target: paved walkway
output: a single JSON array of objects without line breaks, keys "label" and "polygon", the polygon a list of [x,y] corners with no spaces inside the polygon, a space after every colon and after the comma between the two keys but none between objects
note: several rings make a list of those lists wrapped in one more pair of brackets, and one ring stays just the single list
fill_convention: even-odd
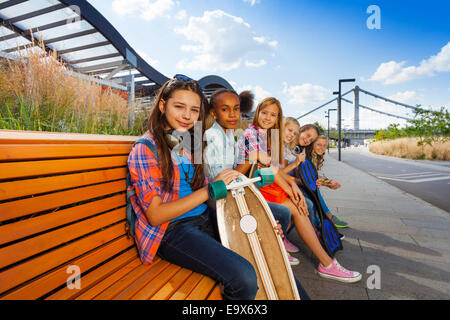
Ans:
[{"label": "paved walkway", "polygon": [[[313,299],[450,299],[450,214],[394,187],[366,173],[327,156],[324,169],[328,176],[340,182],[342,186],[339,190],[322,189],[322,193],[331,211],[350,224],[350,228],[339,230],[347,237],[343,240],[344,250],[339,252],[336,256],[342,265],[363,274],[363,279],[357,284],[345,284],[320,278],[314,271],[319,263],[300,238],[294,228],[287,237],[301,248],[301,252],[292,254],[300,260],[300,265],[293,267],[293,271]],[[367,283],[374,284],[372,277],[374,271],[368,272],[368,267],[374,265],[379,267],[381,278],[380,289],[368,289]]]}]

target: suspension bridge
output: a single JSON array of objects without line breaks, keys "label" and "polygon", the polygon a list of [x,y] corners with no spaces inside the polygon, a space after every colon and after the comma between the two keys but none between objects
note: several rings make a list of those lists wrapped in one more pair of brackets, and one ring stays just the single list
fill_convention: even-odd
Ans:
[{"label": "suspension bridge", "polygon": [[[344,136],[344,141],[345,141],[351,144],[355,142],[362,143],[364,139],[371,139],[375,134],[375,130],[369,129],[360,129],[360,108],[365,109],[376,113],[395,118],[405,120],[414,120],[402,115],[395,114],[369,107],[360,103],[360,93],[373,97],[398,106],[414,110],[422,108],[410,105],[390,99],[363,89],[356,85],[355,87],[346,92],[341,95],[341,100],[349,104],[353,105],[353,129],[349,130],[343,130]],[[297,117],[297,119],[303,118],[321,109],[339,99],[339,96],[332,99]],[[353,93],[353,101],[352,101],[343,97]]]}]

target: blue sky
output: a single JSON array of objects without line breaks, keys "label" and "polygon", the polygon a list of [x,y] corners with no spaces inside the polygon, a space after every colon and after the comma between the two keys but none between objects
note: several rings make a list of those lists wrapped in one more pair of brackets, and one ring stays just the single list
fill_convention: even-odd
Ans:
[{"label": "blue sky", "polygon": [[[216,1],[193,0],[187,1],[165,0],[89,0],[113,25],[131,45],[153,66],[168,77],[180,72],[198,80],[207,74],[217,74],[228,80],[238,92],[248,88],[256,94],[257,100],[273,95],[281,101],[285,115],[296,117],[333,98],[332,92],[337,89],[338,78],[354,78],[360,87],[389,98],[413,105],[418,104],[435,109],[441,106],[450,106],[450,3],[446,1],[322,1],[238,0]],[[362,110],[360,128],[383,128],[393,121],[404,125],[404,121]],[[410,116],[410,111],[361,94],[360,103],[383,111]],[[370,5],[377,5],[380,10],[381,29],[369,29],[366,22],[373,14],[365,12]],[[353,112],[351,104],[343,103],[343,125],[351,129],[353,125]],[[325,125],[324,108],[302,119],[301,123],[317,121]],[[354,84],[344,84],[343,91],[350,89]],[[334,113],[330,121],[336,121]]]}]

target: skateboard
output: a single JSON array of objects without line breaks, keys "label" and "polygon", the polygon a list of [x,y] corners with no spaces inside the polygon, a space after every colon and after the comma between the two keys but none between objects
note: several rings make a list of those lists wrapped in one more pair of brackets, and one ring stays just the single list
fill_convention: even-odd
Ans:
[{"label": "skateboard", "polygon": [[221,181],[211,183],[209,189],[211,198],[216,200],[218,229],[222,244],[245,258],[254,266],[258,279],[258,290],[255,300],[300,300],[294,277],[282,239],[274,229],[276,222],[268,205],[254,184],[255,182],[259,187],[272,184],[274,180],[273,173],[269,167],[255,172],[255,177],[251,179],[242,176],[227,186]]},{"label": "skateboard", "polygon": [[340,239],[338,231],[332,222],[324,212],[323,208],[322,208],[318,193],[318,189],[316,183],[318,176],[316,169],[307,158],[305,160],[297,169],[297,174],[301,180],[305,188],[310,195],[317,209],[317,211],[321,224],[320,228],[322,244],[329,255],[333,257],[336,252],[343,249],[342,243]]}]

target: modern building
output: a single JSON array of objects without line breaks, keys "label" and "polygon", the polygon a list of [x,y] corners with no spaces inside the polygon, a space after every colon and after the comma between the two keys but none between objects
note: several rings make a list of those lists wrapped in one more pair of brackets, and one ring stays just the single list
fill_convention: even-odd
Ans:
[{"label": "modern building", "polygon": [[[0,59],[15,59],[19,54],[26,55],[27,49],[43,50],[54,53],[68,67],[76,73],[82,76],[93,76],[98,83],[104,86],[127,92],[130,101],[134,101],[136,96],[148,102],[155,91],[170,78],[154,68],[141,57],[101,13],[85,0],[0,0]],[[208,96],[214,90],[220,88],[233,88],[226,80],[218,76],[208,75],[198,81]]]}]

